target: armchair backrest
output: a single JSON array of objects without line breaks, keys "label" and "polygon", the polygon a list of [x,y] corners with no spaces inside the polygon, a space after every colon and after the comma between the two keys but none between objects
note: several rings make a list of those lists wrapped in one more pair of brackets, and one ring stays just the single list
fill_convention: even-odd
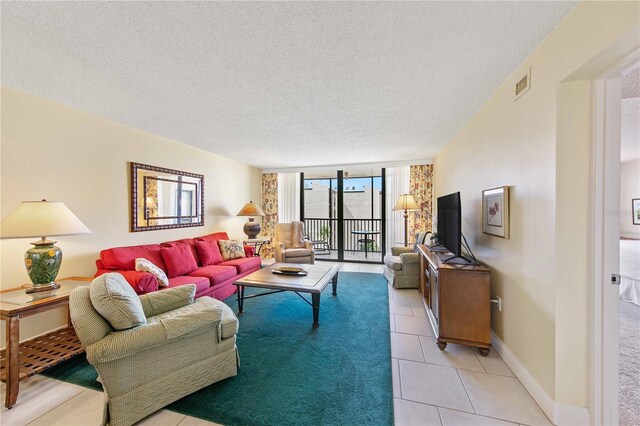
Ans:
[{"label": "armchair backrest", "polygon": [[69,305],[71,320],[73,325],[82,345],[86,348],[97,342],[114,330],[109,323],[95,310],[90,299],[90,292],[89,287],[78,287],[71,292],[69,300]]},{"label": "armchair backrest", "polygon": [[[304,238],[304,223],[300,221],[296,221],[289,223],[280,223],[276,224],[274,241],[283,243],[285,248],[300,247],[304,246],[303,242]],[[294,244],[294,239],[298,240],[298,238],[300,243]]]},{"label": "armchair backrest", "polygon": [[274,241],[281,242],[287,247],[291,245],[291,223],[277,223],[275,228],[275,232]]}]

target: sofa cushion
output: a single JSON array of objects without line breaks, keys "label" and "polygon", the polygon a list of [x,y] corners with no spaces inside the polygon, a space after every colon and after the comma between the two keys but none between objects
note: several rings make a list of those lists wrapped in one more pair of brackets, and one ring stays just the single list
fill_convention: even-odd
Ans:
[{"label": "sofa cushion", "polygon": [[196,239],[191,238],[182,239],[178,240],[165,242],[161,243],[161,246],[165,247],[169,247],[175,245],[179,245],[183,244],[189,246],[193,256],[198,266],[202,266],[198,254],[196,247]]},{"label": "sofa cushion", "polygon": [[246,256],[242,242],[237,240],[219,240],[218,243],[223,260],[228,260],[247,257]]},{"label": "sofa cushion", "polygon": [[[137,294],[143,294],[151,292],[157,291],[159,287],[159,283],[157,279],[154,275],[147,272],[137,271],[118,271],[132,287]],[[107,273],[112,271],[106,270]]]},{"label": "sofa cushion", "polygon": [[136,258],[135,263],[135,271],[147,272],[155,276],[157,279],[160,286],[164,287],[168,286],[168,278],[164,271],[150,261],[144,258]]},{"label": "sofa cushion", "polygon": [[250,271],[254,268],[256,270],[260,268],[261,262],[261,257],[245,257],[241,258],[225,261],[219,264],[218,266],[234,266],[237,270],[239,274]]},{"label": "sofa cushion", "polygon": [[106,273],[94,279],[90,286],[90,299],[93,306],[99,314],[109,322],[114,329],[119,330],[124,330],[145,324],[147,322],[141,302],[138,296],[130,285],[121,274],[115,273]]},{"label": "sofa cushion", "polygon": [[169,278],[177,277],[183,275],[185,275],[197,269],[198,267],[190,247],[185,244],[176,244],[174,245],[161,247],[161,255],[164,260]]},{"label": "sofa cushion", "polygon": [[285,256],[288,258],[302,257],[311,256],[311,254],[312,250],[305,248],[289,248],[285,250]]},{"label": "sofa cushion", "polygon": [[203,266],[215,265],[223,261],[222,254],[221,256],[220,250],[216,241],[196,241],[196,245],[199,257]]},{"label": "sofa cushion", "polygon": [[225,232],[218,232],[214,233],[199,237],[195,238],[197,239],[195,240],[208,241],[229,240],[228,234]]},{"label": "sofa cushion", "polygon": [[208,278],[204,277],[182,276],[177,276],[179,277],[169,278],[169,286],[166,288],[172,288],[187,284],[195,284],[196,288],[196,294],[208,289],[210,286],[210,282]]},{"label": "sofa cushion", "polygon": [[402,262],[400,256],[392,256],[388,255],[384,257],[384,262],[386,266],[390,269],[397,271],[402,271]]},{"label": "sofa cushion", "polygon": [[100,252],[100,258],[106,269],[115,270],[135,270],[135,259],[141,257],[149,260],[157,266],[167,272],[167,270],[161,252],[161,246],[157,244],[151,244],[149,245],[144,245],[124,247],[119,247],[107,249]]},{"label": "sofa cushion", "polygon": [[210,265],[198,269],[189,273],[189,276],[196,277],[205,277],[209,279],[211,287],[212,286],[219,284],[232,278],[237,275],[236,268],[232,266]]}]

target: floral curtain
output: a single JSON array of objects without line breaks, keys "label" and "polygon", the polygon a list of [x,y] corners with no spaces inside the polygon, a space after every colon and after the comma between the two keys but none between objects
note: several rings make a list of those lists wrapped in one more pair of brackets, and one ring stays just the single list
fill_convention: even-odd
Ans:
[{"label": "floral curtain", "polygon": [[[262,209],[265,215],[262,219],[262,228],[261,235],[264,237],[269,237],[273,238],[275,234],[275,226],[278,222],[278,173],[262,173]],[[273,245],[270,243],[264,245],[260,251],[261,257],[266,259],[274,257]]]},{"label": "floral curtain", "polygon": [[409,191],[413,196],[420,210],[414,211],[410,211],[408,219],[409,235],[419,232],[432,231],[432,189],[433,167],[432,163],[427,165],[410,165]]}]

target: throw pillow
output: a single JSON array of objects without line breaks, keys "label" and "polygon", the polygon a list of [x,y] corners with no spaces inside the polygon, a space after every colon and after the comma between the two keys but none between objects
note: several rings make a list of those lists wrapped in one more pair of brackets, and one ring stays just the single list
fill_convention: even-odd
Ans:
[{"label": "throw pillow", "polygon": [[291,242],[291,246],[294,248],[305,248],[304,234],[304,230],[303,232],[304,227],[303,222],[299,221],[293,221],[291,224],[292,229],[291,236],[292,241]]},{"label": "throw pillow", "polygon": [[224,261],[238,258],[242,258],[246,257],[243,246],[243,242],[236,240],[219,240],[218,244]]},{"label": "throw pillow", "polygon": [[164,271],[150,261],[144,258],[135,258],[135,270],[138,271],[151,273],[153,275],[157,278],[160,287],[168,287],[169,283],[168,278]]},{"label": "throw pillow", "polygon": [[185,244],[178,244],[167,247],[161,247],[161,254],[167,268],[168,277],[171,278],[185,275],[196,270],[198,267],[190,247]]},{"label": "throw pillow", "polygon": [[90,286],[90,299],[93,306],[99,314],[109,322],[114,329],[119,330],[124,330],[146,324],[146,319],[140,299],[131,286],[120,273],[106,273],[94,279]]},{"label": "throw pillow", "polygon": [[214,265],[219,263],[223,261],[223,258],[217,243],[216,241],[196,241],[196,246],[198,254],[203,266]]}]

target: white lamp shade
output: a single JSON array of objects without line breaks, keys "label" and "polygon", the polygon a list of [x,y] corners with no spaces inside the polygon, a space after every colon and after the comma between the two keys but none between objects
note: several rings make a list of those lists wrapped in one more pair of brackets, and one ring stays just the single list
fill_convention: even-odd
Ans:
[{"label": "white lamp shade", "polygon": [[43,237],[82,234],[87,234],[92,232],[61,202],[53,202],[52,201],[25,201],[13,212],[2,220],[0,227],[0,235],[2,239],[11,238],[20,238]]},{"label": "white lamp shade", "polygon": [[394,211],[401,210],[401,211],[408,210],[418,210],[419,207],[411,194],[402,194],[393,208]]}]

